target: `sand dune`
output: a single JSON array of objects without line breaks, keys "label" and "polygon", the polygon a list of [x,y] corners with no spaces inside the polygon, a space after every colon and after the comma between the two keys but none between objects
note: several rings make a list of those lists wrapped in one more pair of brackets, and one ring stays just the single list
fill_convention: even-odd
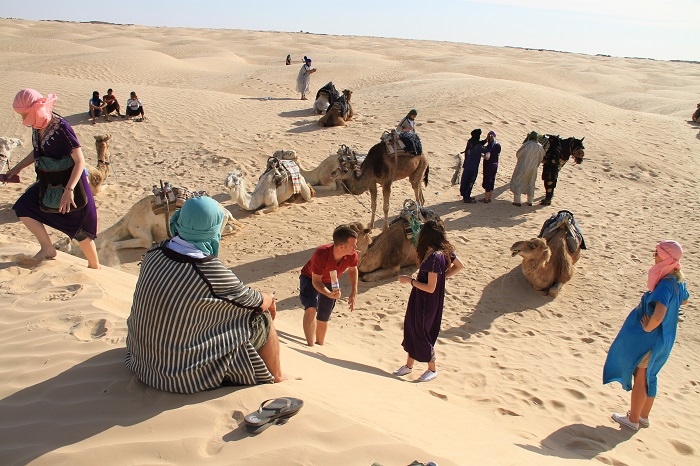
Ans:
[{"label": "sand dune", "polygon": [[[600,384],[605,354],[629,310],[638,304],[656,241],[671,237],[685,246],[684,270],[692,296],[699,276],[698,253],[700,127],[687,123],[700,93],[697,64],[615,58],[437,42],[301,34],[0,20],[0,136],[23,138],[24,146],[14,151],[14,162],[29,152],[30,133],[10,107],[14,94],[24,86],[60,96],[55,109],[72,123],[89,163],[96,164],[93,135],[111,133],[112,177],[97,200],[100,231],[116,222],[161,179],[212,194],[246,227],[223,241],[220,256],[246,284],[277,293],[283,366],[302,379],[269,386],[229,388],[187,396],[158,392],[139,383],[123,365],[127,319],[142,250],[120,251],[114,268],[86,270],[85,261],[65,254],[34,267],[20,260],[39,248],[10,207],[31,181],[30,169],[22,173],[22,184],[0,186],[0,450],[1,464],[204,464],[405,465],[415,460],[443,465],[574,464],[595,461],[618,465],[696,465],[700,435],[697,304],[691,295],[672,355],[662,372],[651,428],[634,433],[620,429],[608,416],[627,407],[628,395],[618,386]],[[436,349],[439,378],[427,384],[413,384],[424,366],[402,381],[390,375],[406,358],[400,345],[408,288],[391,279],[361,285],[355,312],[350,314],[345,297],[336,307],[325,347],[308,348],[304,343],[297,275],[315,247],[328,241],[337,223],[369,220],[369,197],[319,191],[313,202],[286,204],[273,214],[258,216],[234,206],[223,184],[227,172],[240,167],[251,187],[276,149],[295,149],[307,167],[314,167],[343,143],[365,153],[412,108],[418,109],[417,128],[431,165],[426,204],[441,215],[466,269],[449,281],[442,330]],[[573,279],[554,300],[531,289],[508,248],[516,241],[536,236],[544,220],[559,209],[573,210],[588,243]],[[517,149],[531,130],[585,138],[586,162],[563,167],[552,207],[514,207],[508,185]],[[464,205],[451,181],[455,154],[463,149],[471,129],[495,130],[503,147],[493,204]],[[343,128],[319,128],[309,102],[299,101],[294,84],[304,54],[314,59],[313,93],[328,81],[353,90],[356,119]],[[85,113],[91,92],[112,87],[123,106],[132,89],[142,98],[147,118],[144,122],[120,120],[90,124]],[[251,438],[241,427],[243,416],[277,395],[303,398],[306,406],[287,423]],[[393,185],[390,217],[413,192],[407,181]],[[346,297],[350,287],[343,277],[340,288]],[[283,65],[288,52],[294,65]]]}]

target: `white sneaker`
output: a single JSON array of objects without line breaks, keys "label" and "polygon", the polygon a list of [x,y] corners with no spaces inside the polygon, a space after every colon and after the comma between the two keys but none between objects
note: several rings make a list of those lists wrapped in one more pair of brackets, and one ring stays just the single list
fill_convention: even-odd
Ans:
[{"label": "white sneaker", "polygon": [[418,382],[427,382],[432,380],[436,378],[437,376],[437,372],[429,371],[431,370],[426,370],[422,376],[418,379]]},{"label": "white sneaker", "polygon": [[393,372],[393,375],[399,376],[403,376],[408,374],[412,372],[412,368],[410,368],[405,365],[403,365],[397,370]]},{"label": "white sneaker", "polygon": [[622,426],[624,426],[636,431],[639,430],[639,423],[634,423],[630,421],[628,415],[620,413],[613,413],[611,417],[614,421],[618,422]]},{"label": "white sneaker", "polygon": [[[648,418],[639,417],[639,426],[644,428],[648,428],[650,426],[650,422]],[[630,413],[630,411],[627,412],[627,416],[629,419]]]}]

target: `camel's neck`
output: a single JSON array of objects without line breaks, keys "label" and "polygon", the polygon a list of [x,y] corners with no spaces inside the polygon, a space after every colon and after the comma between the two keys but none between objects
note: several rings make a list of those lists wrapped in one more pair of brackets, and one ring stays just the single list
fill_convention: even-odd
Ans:
[{"label": "camel's neck", "polygon": [[373,184],[376,185],[377,181],[375,178],[370,175],[369,171],[363,171],[359,177],[352,176],[348,179],[343,181],[351,193],[357,195],[361,194],[367,191],[371,188]]}]

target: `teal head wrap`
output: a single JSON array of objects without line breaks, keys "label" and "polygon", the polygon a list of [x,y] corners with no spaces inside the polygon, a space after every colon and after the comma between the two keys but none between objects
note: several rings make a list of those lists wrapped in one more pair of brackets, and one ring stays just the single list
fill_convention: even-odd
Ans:
[{"label": "teal head wrap", "polygon": [[220,231],[224,218],[224,213],[218,203],[210,197],[203,196],[191,198],[185,202],[181,209],[175,212],[171,218],[170,227],[172,234],[178,236],[206,254],[218,256],[218,252],[221,235]]}]

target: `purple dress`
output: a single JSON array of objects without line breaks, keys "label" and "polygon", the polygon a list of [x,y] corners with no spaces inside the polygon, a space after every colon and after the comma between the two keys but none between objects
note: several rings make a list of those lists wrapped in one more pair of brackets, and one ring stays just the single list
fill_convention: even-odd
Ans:
[{"label": "purple dress", "polygon": [[404,338],[402,344],[404,349],[412,359],[421,362],[429,362],[434,360],[434,346],[440,330],[443,310],[445,289],[445,274],[447,270],[447,259],[441,252],[433,252],[421,264],[416,280],[427,284],[429,271],[438,274],[436,287],[433,293],[428,293],[413,287],[408,302],[404,323]]},{"label": "purple dress", "polygon": [[[13,207],[18,217],[29,217],[60,231],[72,238],[82,240],[88,237],[94,239],[97,234],[97,211],[87,177],[86,170],[81,175],[80,181],[84,188],[88,202],[84,208],[63,214],[46,212],[42,211],[39,206],[39,184],[36,183],[29,187],[16,202]],[[38,130],[34,129],[32,133],[32,139],[35,161],[39,154],[48,157],[59,159],[69,156],[72,150],[81,146],[72,128],[67,121],[55,113],[41,138]]]},{"label": "purple dress", "polygon": [[493,144],[487,145],[484,149],[485,152],[490,152],[490,156],[489,160],[484,160],[483,165],[483,181],[482,186],[486,192],[493,192],[495,185],[495,181],[498,168],[499,156],[501,149],[500,143],[494,142]]}]

